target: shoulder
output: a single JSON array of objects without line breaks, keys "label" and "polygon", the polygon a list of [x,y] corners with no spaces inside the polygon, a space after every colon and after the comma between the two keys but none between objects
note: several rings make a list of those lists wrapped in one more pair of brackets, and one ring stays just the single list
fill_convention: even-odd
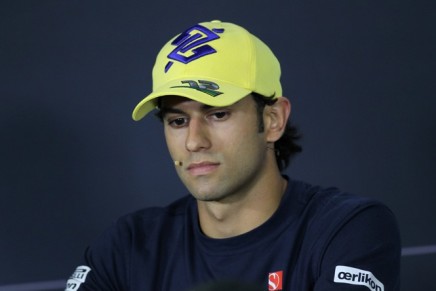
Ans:
[{"label": "shoulder", "polygon": [[330,219],[328,223],[330,224],[334,221],[347,219],[362,212],[368,211],[372,212],[372,209],[391,215],[393,215],[390,209],[385,204],[378,200],[367,196],[355,194],[343,191],[335,187],[325,187],[315,186],[299,181],[293,181],[293,195],[296,195],[299,204],[303,205],[302,210],[306,214],[317,218],[323,221],[323,219]]},{"label": "shoulder", "polygon": [[333,239],[340,237],[346,240],[351,236],[364,235],[374,237],[381,234],[383,239],[390,234],[396,241],[399,232],[395,216],[389,207],[380,201],[372,198],[361,195],[357,195],[342,191],[337,188],[325,188],[317,186],[312,186],[306,183],[297,181],[292,195],[295,195],[299,205],[299,218],[300,224],[305,230],[307,235],[316,240],[318,245],[323,242],[327,244]]},{"label": "shoulder", "polygon": [[[384,203],[372,198],[344,192],[336,188],[327,188],[315,187],[305,184],[301,184],[298,196],[302,206],[300,225],[304,236],[301,251],[311,264],[312,275],[320,286],[331,286],[332,281],[337,282],[336,273],[345,270],[354,270],[355,272],[370,273],[377,277],[385,286],[387,290],[397,290],[399,274],[401,243],[398,225],[394,214]],[[350,286],[356,283],[352,280],[343,283],[334,288],[345,288],[342,290],[351,290]]]},{"label": "shoulder", "polygon": [[109,249],[128,249],[137,244],[149,244],[158,236],[163,233],[168,236],[179,234],[173,230],[181,229],[186,217],[195,204],[195,202],[191,196],[186,196],[164,207],[147,207],[122,216],[116,220],[101,233],[88,247],[92,250],[107,250],[112,253],[113,251]]},{"label": "shoulder", "polygon": [[162,248],[162,241],[173,242],[183,228],[184,218],[189,214],[195,203],[192,197],[186,196],[165,207],[155,207],[145,208],[123,216],[116,221],[92,242],[85,251],[83,263],[89,275],[84,286],[85,290],[124,290],[128,289],[128,284],[131,272],[131,266],[137,262],[137,259],[146,259],[151,265],[154,261],[149,257],[159,253],[159,248]]},{"label": "shoulder", "polygon": [[339,233],[348,234],[345,238],[362,234],[375,237],[384,233],[383,237],[392,230],[397,230],[397,224],[395,216],[389,207],[385,204],[378,200],[373,198],[341,191],[335,188],[328,188],[320,190],[314,195],[309,207],[314,213],[314,218],[313,227],[319,231],[323,230],[326,233],[330,232],[331,239]]},{"label": "shoulder", "polygon": [[126,230],[130,232],[137,232],[137,231],[150,233],[161,228],[165,225],[182,223],[195,203],[194,199],[190,196],[185,196],[164,207],[152,207],[144,208],[120,217],[111,228],[113,232],[114,230],[121,231]]}]

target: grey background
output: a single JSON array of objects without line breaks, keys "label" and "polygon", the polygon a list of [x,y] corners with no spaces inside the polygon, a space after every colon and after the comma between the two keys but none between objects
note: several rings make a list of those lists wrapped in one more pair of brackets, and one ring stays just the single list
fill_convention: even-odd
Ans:
[{"label": "grey background", "polygon": [[[292,177],[325,186],[333,185],[355,193],[375,197],[389,205],[398,217],[404,248],[436,245],[436,220],[434,183],[436,179],[435,54],[435,5],[433,1],[349,1],[238,1],[234,0],[204,1],[25,0],[1,0],[0,8],[0,287],[12,290],[11,285],[36,282],[63,282],[74,269],[87,245],[117,217],[142,207],[166,204],[186,193],[175,174],[164,142],[160,124],[153,117],[137,124],[130,118],[131,111],[138,101],[151,90],[151,70],[156,53],[169,38],[197,22],[218,19],[242,25],[265,41],[275,52],[282,64],[284,93],[293,103],[292,121],[302,130],[304,152],[296,158],[286,173]],[[404,256],[402,270],[403,290],[434,290],[435,252],[429,254]]]}]

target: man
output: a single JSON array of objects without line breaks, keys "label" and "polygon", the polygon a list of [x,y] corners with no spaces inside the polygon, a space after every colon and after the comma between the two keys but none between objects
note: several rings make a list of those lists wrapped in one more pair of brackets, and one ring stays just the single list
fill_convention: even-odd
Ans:
[{"label": "man", "polygon": [[400,250],[399,235],[394,216],[385,206],[373,200],[344,193],[332,188],[325,189],[294,180],[281,174],[292,156],[302,149],[294,143],[298,135],[288,121],[292,109],[289,100],[282,96],[279,61],[264,43],[241,27],[230,23],[213,21],[195,25],[169,41],[159,53],[153,71],[153,92],[140,102],[133,111],[133,120],[139,120],[156,108],[163,124],[167,145],[178,175],[190,193],[167,207],[145,209],[123,217],[86,250],[83,265],[78,267],[67,283],[67,290],[134,290],[153,291],[190,290],[202,285],[222,281],[237,281],[243,284],[254,284],[265,290],[375,290],[399,290],[399,272]]}]

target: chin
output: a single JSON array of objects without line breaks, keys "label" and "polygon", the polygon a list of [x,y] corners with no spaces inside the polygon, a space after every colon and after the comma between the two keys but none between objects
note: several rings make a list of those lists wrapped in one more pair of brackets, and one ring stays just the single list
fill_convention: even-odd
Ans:
[{"label": "chin", "polygon": [[217,199],[214,195],[206,194],[193,194],[194,198],[195,198],[200,201],[206,202],[210,202],[218,200]]},{"label": "chin", "polygon": [[207,202],[219,201],[220,200],[224,198],[219,194],[217,193],[212,193],[202,192],[200,193],[196,192],[191,192],[194,197],[195,198],[200,201]]}]

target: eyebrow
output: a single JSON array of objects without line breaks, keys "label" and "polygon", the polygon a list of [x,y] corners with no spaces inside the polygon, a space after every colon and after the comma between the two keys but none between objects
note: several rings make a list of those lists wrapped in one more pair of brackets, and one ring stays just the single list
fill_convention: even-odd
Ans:
[{"label": "eyebrow", "polygon": [[[161,109],[160,107],[158,114],[157,112],[158,117],[162,118],[167,114],[171,113],[178,114],[186,114],[186,112],[180,109],[173,107],[162,105]],[[211,106],[206,104],[202,104],[200,108],[201,111],[206,111],[212,108],[219,108],[221,107]]]}]

